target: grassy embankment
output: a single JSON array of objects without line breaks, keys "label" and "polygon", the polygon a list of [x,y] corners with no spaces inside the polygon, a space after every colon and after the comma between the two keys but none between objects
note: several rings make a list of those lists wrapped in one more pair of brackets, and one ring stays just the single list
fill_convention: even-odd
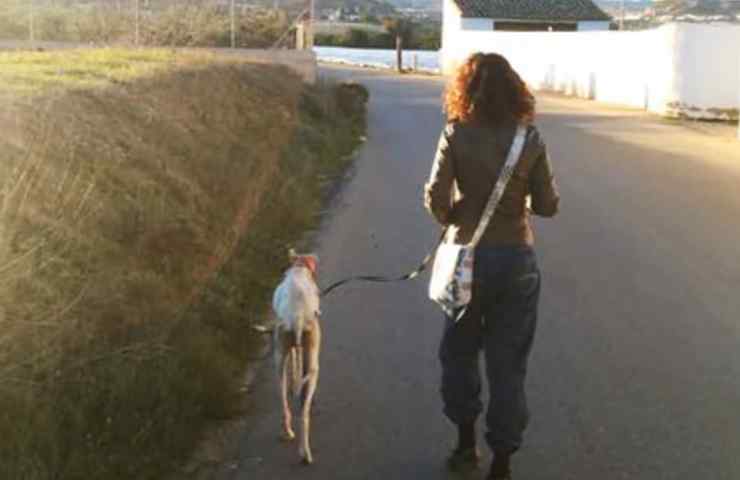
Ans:
[{"label": "grassy embankment", "polygon": [[156,51],[94,50],[0,55],[0,373],[0,479],[158,479],[191,450],[208,419],[233,416],[244,402],[239,390],[243,370],[250,356],[250,322],[261,320],[270,291],[286,261],[286,244],[297,242],[316,222],[327,183],[342,171],[364,128],[364,105],[344,88],[329,85],[307,88],[285,68],[237,62],[203,54]]}]

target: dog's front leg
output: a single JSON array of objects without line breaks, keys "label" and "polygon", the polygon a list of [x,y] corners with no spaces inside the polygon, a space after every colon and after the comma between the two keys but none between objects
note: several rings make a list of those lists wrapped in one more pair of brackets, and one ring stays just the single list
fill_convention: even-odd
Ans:
[{"label": "dog's front leg", "polygon": [[319,374],[319,357],[321,337],[321,332],[317,322],[306,337],[305,346],[307,357],[307,373],[303,381],[306,385],[306,392],[302,410],[301,440],[300,442],[299,453],[305,464],[313,464],[313,458],[309,441],[310,431],[310,419],[312,402],[317,385]]}]

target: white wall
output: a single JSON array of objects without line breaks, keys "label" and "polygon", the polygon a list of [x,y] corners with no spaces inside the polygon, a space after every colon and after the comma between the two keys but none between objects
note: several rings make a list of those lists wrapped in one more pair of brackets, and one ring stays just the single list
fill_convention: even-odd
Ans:
[{"label": "white wall", "polygon": [[461,18],[461,29],[468,31],[487,31],[489,32],[493,30],[493,20],[489,18]]},{"label": "white wall", "polygon": [[684,24],[675,34],[675,75],[674,80],[677,96],[675,105],[669,105],[669,113],[679,112],[692,117],[716,117],[723,118],[727,116],[737,119],[739,103],[737,98],[740,94],[740,27],[727,25],[705,24]]},{"label": "white wall", "polygon": [[598,31],[609,30],[610,26],[610,22],[606,21],[582,21],[577,23],[577,31]]},{"label": "white wall", "polygon": [[446,45],[456,45],[458,40],[456,39],[458,33],[462,27],[462,21],[459,9],[455,4],[453,0],[443,0],[442,7],[443,14],[442,27],[442,38],[440,52],[440,60],[445,56],[443,52]]},{"label": "white wall", "polygon": [[518,72],[535,89],[550,90],[606,102],[644,108],[656,113],[673,116],[683,115],[704,118],[736,118],[740,92],[740,27],[686,24],[670,24],[654,30],[635,32],[596,31],[588,32],[469,32],[450,29],[445,35],[441,57],[443,72],[448,73],[470,54],[479,51],[500,53],[507,57]]}]

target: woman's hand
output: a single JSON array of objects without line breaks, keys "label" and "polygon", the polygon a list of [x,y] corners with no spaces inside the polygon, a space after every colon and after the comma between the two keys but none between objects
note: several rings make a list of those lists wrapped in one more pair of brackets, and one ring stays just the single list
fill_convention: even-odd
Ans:
[{"label": "woman's hand", "polygon": [[448,224],[454,224],[459,223],[462,213],[466,207],[467,203],[464,198],[460,198],[453,202],[448,219]]}]

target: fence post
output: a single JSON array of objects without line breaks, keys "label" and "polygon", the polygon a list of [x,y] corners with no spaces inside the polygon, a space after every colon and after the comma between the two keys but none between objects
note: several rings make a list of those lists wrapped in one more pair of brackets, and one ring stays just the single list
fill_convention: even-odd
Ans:
[{"label": "fence post", "polygon": [[138,47],[140,44],[140,0],[135,0],[135,45]]},{"label": "fence post", "polygon": [[231,41],[231,47],[232,49],[236,48],[236,38],[235,15],[235,0],[231,0],[230,5],[230,19]]},{"label": "fence post", "polygon": [[35,5],[34,4],[34,0],[29,0],[29,40],[31,43],[35,42],[35,28],[34,21],[35,21],[34,17],[35,13],[34,9]]},{"label": "fence post", "polygon": [[296,50],[306,50],[306,21],[300,21],[296,26],[296,44],[295,46]]},{"label": "fence post", "polygon": [[315,31],[315,0],[310,0],[310,13],[309,26],[307,38],[307,46],[309,50],[313,50],[314,45]]}]

